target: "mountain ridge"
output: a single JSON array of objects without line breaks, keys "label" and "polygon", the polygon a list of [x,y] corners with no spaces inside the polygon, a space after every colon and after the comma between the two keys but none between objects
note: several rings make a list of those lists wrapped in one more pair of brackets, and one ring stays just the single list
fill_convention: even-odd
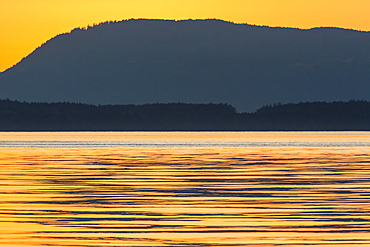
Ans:
[{"label": "mountain ridge", "polygon": [[31,55],[35,51],[40,48],[45,44],[50,41],[62,35],[69,34],[75,31],[79,31],[81,30],[85,31],[92,28],[103,25],[107,24],[111,24],[119,22],[144,20],[145,21],[173,21],[177,22],[190,21],[208,21],[210,20],[223,22],[236,25],[243,25],[255,27],[261,27],[275,29],[289,29],[294,30],[307,31],[319,29],[334,29],[341,30],[358,32],[365,33],[370,33],[370,31],[359,30],[357,29],[346,28],[331,26],[321,26],[309,28],[288,27],[282,26],[276,26],[260,25],[244,23],[240,23],[219,19],[214,18],[200,19],[183,19],[179,20],[173,19],[158,19],[136,18],[129,19],[125,19],[118,21],[106,21],[84,27],[76,27],[70,31],[58,34],[44,42],[37,47],[30,53],[24,57],[18,62],[3,71],[0,71],[0,74],[5,73],[6,71],[11,69],[20,63],[24,59]]},{"label": "mountain ridge", "polygon": [[237,24],[220,20],[182,20],[178,21],[164,20],[132,19],[119,22],[108,22],[84,29],[78,28],[50,39],[16,65],[0,74],[0,97],[29,101],[69,101],[98,104],[136,104],[162,102],[186,102],[191,103],[214,102],[226,102],[235,106],[242,111],[252,110],[261,105],[276,102],[293,102],[322,100],[326,101],[370,98],[365,92],[370,89],[368,72],[370,52],[369,46],[370,36],[368,32],[336,28],[322,28],[304,29],[256,26],[247,24]]}]

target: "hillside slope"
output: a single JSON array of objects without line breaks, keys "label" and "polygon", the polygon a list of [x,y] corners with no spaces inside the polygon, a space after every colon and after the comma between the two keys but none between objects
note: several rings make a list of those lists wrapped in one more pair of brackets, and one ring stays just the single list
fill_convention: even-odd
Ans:
[{"label": "hillside slope", "polygon": [[235,106],[238,111],[251,111],[262,105],[278,102],[325,101],[359,99],[370,100],[370,33],[332,28],[319,28],[307,30],[263,27],[231,23],[217,20],[177,21],[151,20],[129,20],[115,23],[105,23],[86,29],[75,29],[71,33],[59,35],[44,44],[12,68],[0,74],[0,97],[25,101],[38,101],[46,102],[65,101],[98,104],[135,104],[181,102],[190,103],[226,103]]}]

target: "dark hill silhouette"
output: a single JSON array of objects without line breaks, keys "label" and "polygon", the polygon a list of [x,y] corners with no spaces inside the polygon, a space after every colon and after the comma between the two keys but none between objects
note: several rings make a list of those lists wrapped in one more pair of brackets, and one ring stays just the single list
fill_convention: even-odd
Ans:
[{"label": "dark hill silhouette", "polygon": [[333,103],[321,102],[290,104],[280,104],[265,106],[252,113],[237,113],[234,107],[226,104],[190,104],[180,103],[133,105],[94,105],[70,103],[29,103],[7,100],[0,100],[0,131],[48,131],[67,130],[75,131],[84,130],[162,130],[245,130],[370,130],[370,102],[366,101],[332,102]]},{"label": "dark hill silhouette", "polygon": [[370,33],[334,28],[316,28],[308,30],[264,27],[233,23],[217,20],[176,21],[154,20],[129,20],[115,23],[105,23],[86,29],[75,29],[70,33],[59,35],[44,44],[14,67],[0,74],[0,97],[26,101],[41,101],[45,102],[66,101],[96,104],[133,104],[183,102],[191,103],[226,102],[235,106],[238,111],[251,111],[262,105],[277,102],[324,101],[346,101],[352,99],[370,100]]}]

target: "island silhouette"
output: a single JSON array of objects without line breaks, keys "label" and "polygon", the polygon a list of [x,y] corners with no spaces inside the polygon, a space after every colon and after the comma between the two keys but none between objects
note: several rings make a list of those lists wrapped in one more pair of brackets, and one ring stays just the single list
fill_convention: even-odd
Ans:
[{"label": "island silhouette", "polygon": [[180,102],[197,104],[211,102],[216,103],[226,103],[232,105],[240,112],[253,112],[262,106],[277,102],[285,103],[300,102],[370,100],[370,33],[336,28],[315,28],[307,30],[288,28],[277,28],[239,24],[218,20],[184,20],[184,21],[132,19],[124,21],[103,23],[87,28],[78,28],[68,33],[59,35],[46,42],[16,65],[0,74],[0,98],[30,102],[78,102],[97,105],[122,105],[133,104],[138,105],[160,103],[168,107],[167,103]]}]

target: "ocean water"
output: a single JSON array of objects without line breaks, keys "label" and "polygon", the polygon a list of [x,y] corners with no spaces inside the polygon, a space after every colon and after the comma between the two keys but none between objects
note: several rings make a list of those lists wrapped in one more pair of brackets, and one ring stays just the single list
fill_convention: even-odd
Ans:
[{"label": "ocean water", "polygon": [[1,132],[0,140],[0,246],[212,246],[370,246],[370,132]]}]

